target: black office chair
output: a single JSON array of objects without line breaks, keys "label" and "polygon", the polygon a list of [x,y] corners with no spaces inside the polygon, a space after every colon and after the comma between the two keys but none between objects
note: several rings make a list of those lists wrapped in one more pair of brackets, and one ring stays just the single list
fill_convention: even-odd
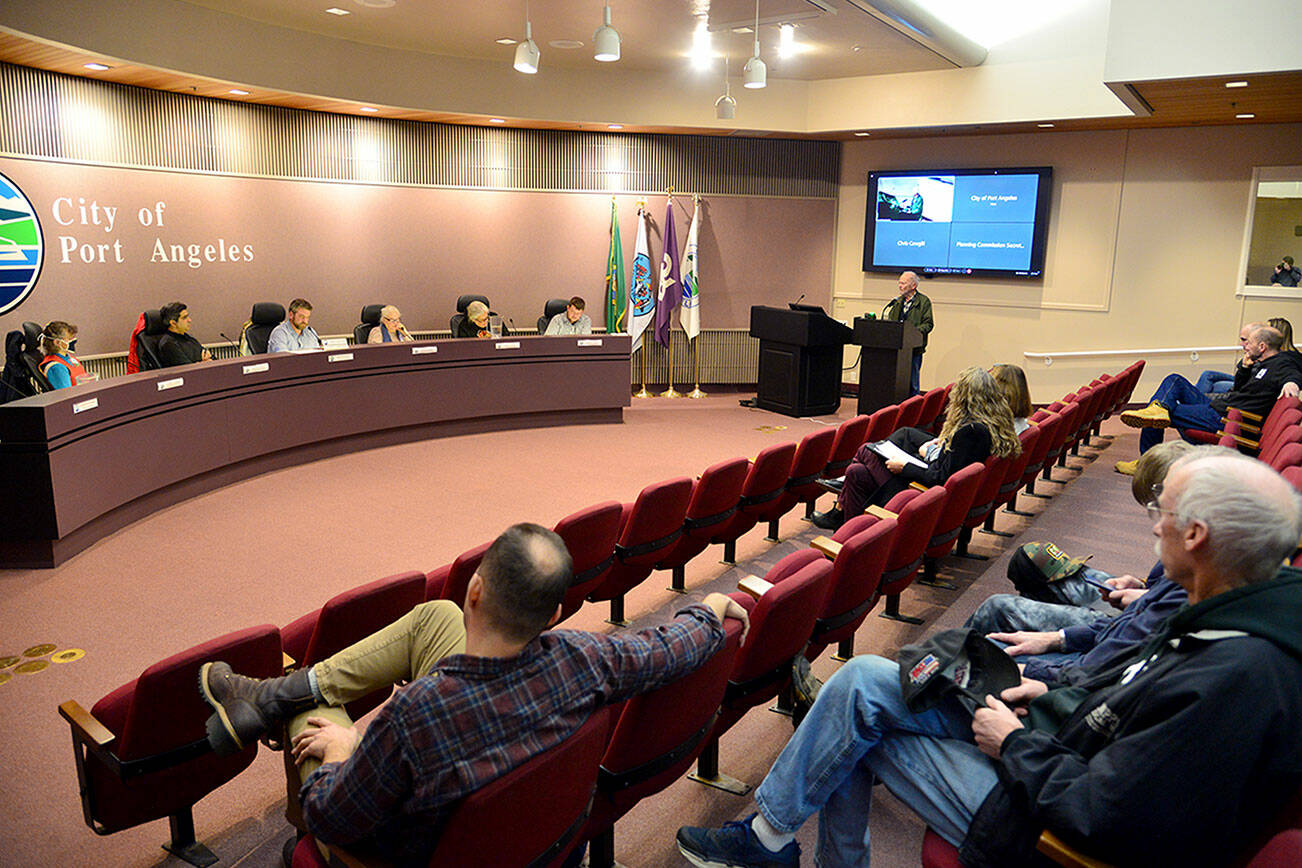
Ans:
[{"label": "black office chair", "polygon": [[353,344],[366,344],[371,330],[380,324],[382,308],[386,305],[380,304],[365,305],[361,310],[359,325],[355,326],[353,332]]},{"label": "black office chair", "polygon": [[166,325],[162,320],[161,309],[144,310],[146,326],[137,338],[137,354],[140,371],[163,369],[158,343],[167,330]]},{"label": "black office chair", "polygon": [[558,314],[565,312],[568,305],[568,299],[564,298],[551,298],[545,303],[543,315],[537,320],[537,332],[541,334],[545,333],[547,327],[552,318]]},{"label": "black office chair", "polygon": [[253,304],[250,320],[243,325],[239,342],[240,356],[262,354],[267,353],[270,333],[285,319],[286,313],[284,306],[275,302],[261,302]]},{"label": "black office chair", "polygon": [[460,325],[466,318],[466,311],[469,304],[474,301],[479,301],[483,303],[491,309],[491,304],[486,296],[478,294],[468,294],[459,296],[457,301],[456,308],[457,313],[450,318],[450,328],[454,337],[456,336]]},{"label": "black office chair", "polygon": [[29,353],[28,347],[39,347],[37,340],[33,340],[28,326],[35,326],[35,323],[24,323],[24,329],[7,332],[5,344],[5,366],[0,378],[0,403],[16,400],[51,390],[51,386],[40,370],[40,360],[39,349]]}]

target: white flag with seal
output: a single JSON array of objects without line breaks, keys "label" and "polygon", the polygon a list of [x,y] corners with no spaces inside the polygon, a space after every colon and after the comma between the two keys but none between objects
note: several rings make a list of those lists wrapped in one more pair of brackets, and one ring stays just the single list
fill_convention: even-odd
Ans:
[{"label": "white flag with seal", "polygon": [[697,242],[700,216],[699,199],[694,206],[694,212],[687,238],[683,262],[681,307],[680,312],[680,322],[688,340],[695,338],[700,333],[699,308]]},{"label": "white flag with seal", "polygon": [[629,300],[628,309],[631,313],[629,332],[631,336],[631,351],[636,351],[641,344],[643,332],[655,320],[656,300],[651,284],[651,263],[644,206],[639,204],[638,221],[632,279],[629,283]]}]

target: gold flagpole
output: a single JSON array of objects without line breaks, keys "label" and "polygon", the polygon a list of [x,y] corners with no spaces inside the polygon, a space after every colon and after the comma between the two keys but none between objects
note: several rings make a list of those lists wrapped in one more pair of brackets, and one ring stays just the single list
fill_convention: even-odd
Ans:
[{"label": "gold flagpole", "polygon": [[692,399],[706,398],[707,394],[700,389],[699,380],[699,335],[691,340],[693,350],[694,368],[694,378],[695,388],[685,396]]},{"label": "gold flagpole", "polygon": [[[670,318],[668,328],[668,360],[667,379],[668,387],[665,392],[660,393],[660,397],[672,399],[683,397],[674,388],[673,355],[673,337],[672,318]],[[668,208],[672,208],[672,197],[674,188],[670,185],[666,190]]]}]

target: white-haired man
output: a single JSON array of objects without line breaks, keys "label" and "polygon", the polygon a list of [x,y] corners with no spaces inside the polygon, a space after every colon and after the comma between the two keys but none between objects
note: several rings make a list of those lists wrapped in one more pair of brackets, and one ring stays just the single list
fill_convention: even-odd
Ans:
[{"label": "white-haired man", "polygon": [[915,272],[905,271],[900,275],[897,286],[899,294],[887,304],[883,312],[883,320],[902,321],[912,324],[922,335],[922,344],[913,350],[911,374],[911,394],[918,394],[920,390],[920,369],[929,334],[934,328],[932,304],[929,298],[918,291],[919,278]]},{"label": "white-haired man", "polygon": [[1177,462],[1148,508],[1166,575],[1188,591],[1190,606],[1177,612],[1147,644],[1083,684],[1054,691],[1027,679],[969,717],[954,699],[915,715],[902,702],[899,665],[879,657],[857,656],[824,685],[815,704],[755,794],[760,814],[717,830],[680,828],[679,848],[695,866],[798,865],[795,832],[812,813],[820,813],[819,862],[822,868],[869,864],[868,815],[873,783],[879,780],[960,851],[962,863],[970,868],[1032,864],[1040,831],[1047,829],[1096,858],[1127,865],[1230,865],[1302,781],[1302,573],[1280,565],[1302,534],[1302,506],[1292,487],[1268,466],[1242,456],[1193,454]]}]

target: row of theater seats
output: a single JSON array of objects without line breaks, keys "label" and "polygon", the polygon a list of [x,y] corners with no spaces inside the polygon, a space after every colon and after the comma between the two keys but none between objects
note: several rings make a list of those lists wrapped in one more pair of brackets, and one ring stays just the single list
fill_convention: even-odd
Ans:
[{"label": "row of theater seats", "polygon": [[[734,595],[751,613],[751,638],[739,649],[733,624],[726,647],[703,670],[590,721],[575,737],[466,799],[449,825],[433,865],[530,864],[513,853],[548,854],[553,842],[566,841],[542,865],[584,841],[592,841],[592,865],[613,865],[613,823],[642,797],[657,792],[698,761],[698,778],[730,787],[717,768],[717,740],[748,711],[780,694],[789,683],[791,661],[802,652],[811,660],[834,643],[843,657],[852,655],[854,632],[884,595],[887,616],[899,617],[899,595],[920,571],[935,581],[937,562],[956,546],[965,555],[974,528],[993,529],[993,513],[1061,465],[1131,393],[1144,364],[1140,361],[1115,377],[1107,375],[1047,408],[1024,436],[1021,456],[970,465],[933,490],[901,492],[888,506],[895,516],[864,515],[847,522],[832,539],[782,558],[763,578],[768,587],[755,599],[740,592]],[[239,672],[266,677],[283,672],[286,655],[298,666],[310,666],[396,619],[426,599],[460,600],[489,543],[483,543],[429,573],[403,572],[346,591],[282,628],[264,624],[222,636],[161,661],[94,704],[89,713],[73,700],[59,707],[72,729],[85,821],[102,835],[167,816],[171,821],[170,851],[191,860],[207,851],[194,838],[192,805],[250,765],[257,747],[220,759],[207,750],[203,724],[210,712],[194,688],[201,663],[225,659]],[[734,561],[736,540],[762,522],[776,540],[778,519],[802,502],[808,515],[824,489],[817,480],[841,475],[860,445],[908,424],[936,430],[949,390],[939,389],[761,452],[753,461],[741,457],[711,465],[695,480],[683,477],[648,485],[633,503],[602,502],[565,517],[555,527],[574,557],[575,581],[562,606],[566,618],[586,602],[609,602],[613,621],[623,621],[623,596],[657,569],[671,570],[673,586],[682,589],[685,564],[713,544],[724,545],[725,561]],[[505,837],[497,824],[472,821],[486,803],[532,817]],[[354,719],[381,704],[391,692],[387,688],[348,704]],[[317,848],[299,844],[294,864],[315,865]],[[597,792],[590,815],[582,819],[592,792]]]}]

